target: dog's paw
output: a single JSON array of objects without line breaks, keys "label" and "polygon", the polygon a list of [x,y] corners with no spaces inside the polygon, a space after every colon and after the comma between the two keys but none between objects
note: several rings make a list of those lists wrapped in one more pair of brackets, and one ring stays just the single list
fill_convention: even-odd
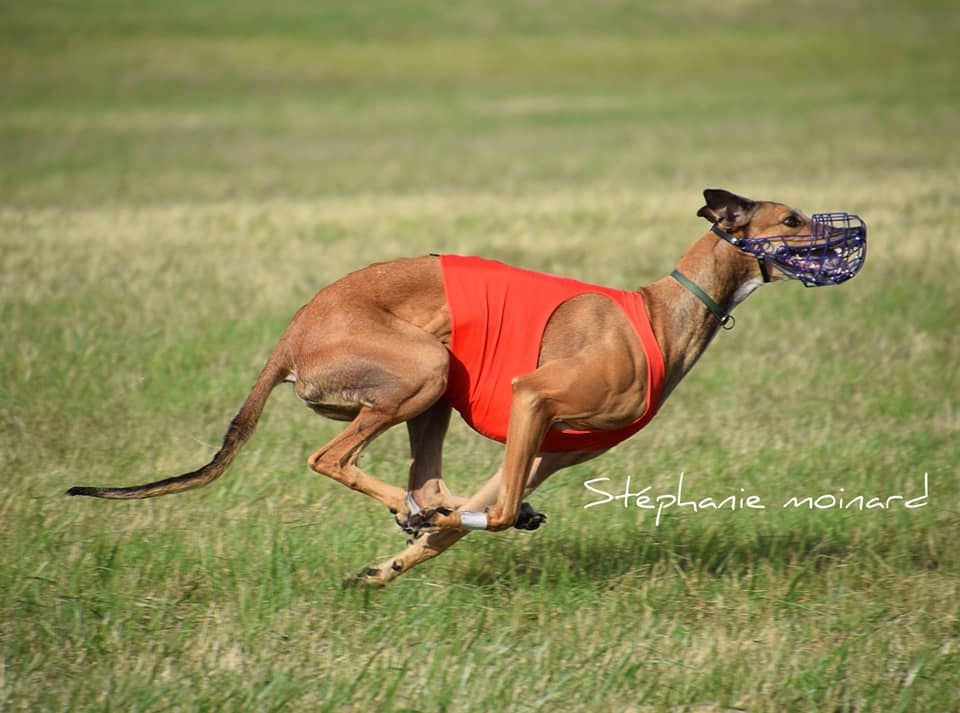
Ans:
[{"label": "dog's paw", "polygon": [[408,513],[401,516],[396,513],[394,518],[397,526],[401,529],[413,539],[418,539],[421,535],[421,531],[415,528],[413,523],[411,523],[411,519],[413,516]]},{"label": "dog's paw", "polygon": [[444,507],[430,508],[422,510],[409,516],[406,521],[401,527],[416,538],[422,531],[429,532],[439,529],[443,526],[437,521],[452,514],[454,510]]},{"label": "dog's paw", "polygon": [[395,523],[415,540],[419,538],[423,533],[435,532],[439,530],[457,527],[458,517],[453,508],[442,506],[421,509],[414,513],[403,515],[395,514]]},{"label": "dog's paw", "polygon": [[513,527],[517,529],[532,531],[537,529],[547,520],[547,516],[534,510],[532,506],[527,502],[523,502],[520,507],[517,520]]},{"label": "dog's paw", "polygon": [[385,586],[386,582],[380,570],[375,568],[366,568],[358,572],[345,578],[342,583],[343,588],[373,587],[377,588]]}]

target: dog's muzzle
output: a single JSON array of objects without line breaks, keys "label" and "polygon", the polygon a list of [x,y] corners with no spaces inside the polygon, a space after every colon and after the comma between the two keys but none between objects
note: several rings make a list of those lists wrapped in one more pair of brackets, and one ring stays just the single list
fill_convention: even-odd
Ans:
[{"label": "dog's muzzle", "polygon": [[852,278],[859,272],[865,262],[866,252],[866,225],[859,216],[843,212],[813,214],[811,218],[811,233],[796,235],[738,238],[730,235],[714,224],[712,231],[739,249],[756,256],[765,272],[768,265],[772,265],[788,276],[801,281],[807,287],[839,284]]}]

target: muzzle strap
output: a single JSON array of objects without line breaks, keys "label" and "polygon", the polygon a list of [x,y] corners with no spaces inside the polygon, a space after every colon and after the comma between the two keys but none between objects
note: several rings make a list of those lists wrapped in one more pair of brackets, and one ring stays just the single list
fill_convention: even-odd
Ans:
[{"label": "muzzle strap", "polygon": [[711,231],[734,246],[739,248],[741,245],[741,240],[720,228],[718,224],[714,223],[711,226]]},{"label": "muzzle strap", "polygon": [[735,326],[735,320],[733,316],[727,312],[701,288],[696,284],[677,270],[675,270],[670,274],[674,279],[699,299],[718,320],[722,328],[729,330]]},{"label": "muzzle strap", "polygon": [[[711,227],[711,231],[735,247],[743,250],[743,241],[720,228],[715,222]],[[764,283],[769,283],[771,279],[767,262],[766,256],[759,253],[756,257],[761,274],[762,279]]]},{"label": "muzzle strap", "polygon": [[761,273],[762,279],[765,284],[770,282],[771,280],[765,256],[761,256],[763,255],[757,257],[759,268]]}]

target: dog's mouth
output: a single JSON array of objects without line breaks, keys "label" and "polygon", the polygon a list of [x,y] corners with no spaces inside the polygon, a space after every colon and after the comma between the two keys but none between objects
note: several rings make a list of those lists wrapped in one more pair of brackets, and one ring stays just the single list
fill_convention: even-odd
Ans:
[{"label": "dog's mouth", "polygon": [[856,275],[864,265],[866,254],[866,225],[856,214],[838,213],[814,214],[811,219],[811,233],[801,235],[746,238],[739,241],[738,247],[773,265],[789,277],[800,280],[806,287],[833,285],[847,281]]}]

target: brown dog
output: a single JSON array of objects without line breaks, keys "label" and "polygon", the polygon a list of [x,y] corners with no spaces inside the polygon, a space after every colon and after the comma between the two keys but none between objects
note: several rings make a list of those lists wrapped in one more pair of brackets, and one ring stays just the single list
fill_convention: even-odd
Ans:
[{"label": "brown dog", "polygon": [[[602,433],[645,423],[644,413],[656,408],[690,370],[733,308],[763,282],[794,276],[737,247],[738,240],[761,236],[803,242],[805,252],[815,228],[808,217],[781,203],[752,201],[721,190],[706,190],[706,205],[698,212],[716,228],[698,240],[680,261],[676,272],[632,294],[639,296],[660,353],[650,352],[622,308],[608,296],[589,289],[563,301],[550,312],[530,371],[509,374],[511,396],[503,462],[497,473],[468,500],[451,495],[441,476],[441,449],[456,395],[447,391],[454,380],[451,341],[454,329],[442,258],[430,256],[370,265],[323,289],[297,313],[276,346],[212,461],[196,471],[145,485],[122,488],[72,487],[67,494],[126,499],[152,497],[207,485],[222,474],[251,435],[272,389],[284,381],[292,382],[296,394],[320,415],[351,422],[343,432],[308,458],[309,468],[382,502],[415,537],[403,552],[357,576],[361,581],[382,584],[446,549],[472,529],[500,530],[514,526],[534,530],[545,518],[520,501],[555,471],[598,455],[604,447],[541,449],[546,437],[558,430]],[[405,421],[407,425],[413,458],[406,490],[375,479],[355,465],[364,447],[387,429]],[[662,365],[659,384],[649,383],[655,361]]]}]

